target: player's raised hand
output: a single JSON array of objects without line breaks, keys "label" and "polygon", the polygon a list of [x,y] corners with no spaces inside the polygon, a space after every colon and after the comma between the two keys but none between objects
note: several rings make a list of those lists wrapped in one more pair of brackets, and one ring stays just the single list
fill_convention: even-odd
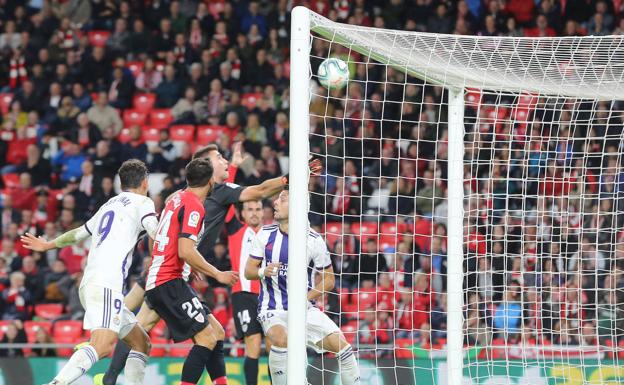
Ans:
[{"label": "player's raised hand", "polygon": [[232,286],[238,282],[239,278],[239,273],[234,271],[226,271],[224,272],[220,272],[220,274],[216,277],[217,281],[223,284],[225,284],[229,286]]},{"label": "player's raised hand", "polygon": [[322,164],[321,160],[317,158],[314,158],[310,160],[309,164],[310,174],[313,175],[320,175],[322,170]]},{"label": "player's raised hand", "polygon": [[231,164],[237,167],[241,165],[243,163],[249,158],[249,155],[244,155],[242,149],[242,142],[238,141],[240,142],[235,143],[232,148],[232,155]]},{"label": "player's raised hand", "polygon": [[266,265],[264,272],[264,276],[266,277],[270,277],[278,275],[280,266],[280,263],[273,262]]},{"label": "player's raised hand", "polygon": [[55,248],[53,242],[46,241],[43,237],[39,236],[40,237],[36,237],[30,233],[26,233],[20,237],[20,239],[26,249],[35,251],[42,252]]}]

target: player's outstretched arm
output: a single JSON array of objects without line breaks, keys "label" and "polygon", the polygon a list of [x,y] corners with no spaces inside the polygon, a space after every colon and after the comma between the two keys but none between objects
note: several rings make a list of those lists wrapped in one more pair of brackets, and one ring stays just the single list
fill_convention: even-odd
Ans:
[{"label": "player's outstretched arm", "polygon": [[[247,187],[241,192],[239,200],[241,202],[252,201],[269,198],[280,192],[288,182],[288,175],[267,180],[260,184],[255,186],[251,186]],[[309,166],[311,174],[315,175],[320,173],[322,166],[321,162],[317,159],[310,160]]]},{"label": "player's outstretched arm", "polygon": [[85,226],[81,226],[79,227],[64,233],[52,241],[46,241],[42,236],[36,237],[32,234],[28,233],[20,237],[21,241],[24,245],[25,248],[35,251],[42,252],[57,248],[60,248],[76,244],[87,238],[91,235],[87,230]]},{"label": "player's outstretched arm", "polygon": [[327,292],[333,289],[335,284],[335,278],[333,268],[330,264],[330,266],[323,270],[322,269],[322,274],[317,276],[315,280],[314,289],[309,291],[307,295],[308,300],[311,301],[318,299],[324,292]]},{"label": "player's outstretched arm", "polygon": [[231,286],[238,282],[239,277],[237,272],[229,271],[224,272],[219,270],[205,260],[196,248],[196,242],[189,238],[182,237],[178,239],[178,251],[179,257],[189,264],[193,270],[201,272],[217,280],[219,282]]}]

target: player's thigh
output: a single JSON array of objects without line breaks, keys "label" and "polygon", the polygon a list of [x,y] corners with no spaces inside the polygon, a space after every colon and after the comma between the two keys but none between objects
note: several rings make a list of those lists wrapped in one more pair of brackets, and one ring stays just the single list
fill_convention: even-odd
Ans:
[{"label": "player's thigh", "polygon": [[115,331],[108,329],[99,328],[97,329],[92,329],[89,343],[96,351],[98,355],[98,358],[102,358],[108,356],[112,351],[114,343],[117,339],[118,335]]},{"label": "player's thigh", "polygon": [[208,320],[215,338],[218,340],[224,340],[225,338],[225,331],[223,327],[220,323],[212,314],[208,314]]},{"label": "player's thigh", "polygon": [[[154,288],[146,292],[146,300],[148,304],[166,323],[172,338],[176,342],[181,342],[191,338],[204,330],[210,324],[207,312],[197,295],[188,284],[181,279],[177,279],[165,283]],[[210,331],[215,334],[211,327]]]},{"label": "player's thigh", "polygon": [[125,321],[124,312],[125,307],[123,303],[123,297],[122,293],[114,291],[108,288],[97,285],[86,285],[79,288],[79,297],[85,311],[83,322],[83,328],[87,330],[104,329],[108,329],[116,333],[120,333],[121,328],[126,325]]},{"label": "player's thigh", "polygon": [[308,309],[307,318],[306,336],[308,345],[319,348],[323,351],[327,351],[336,352],[340,351],[342,345],[341,340],[342,335],[337,325],[324,313],[317,308],[312,307]]},{"label": "player's thigh", "polygon": [[259,314],[258,319],[261,325],[265,335],[271,342],[271,344],[280,347],[287,347],[287,312],[281,310],[269,311],[263,311]]},{"label": "player's thigh", "polygon": [[136,317],[138,323],[142,326],[145,331],[149,332],[158,322],[160,318],[156,312],[152,309],[144,302],[143,303]]},{"label": "player's thigh", "polygon": [[209,349],[213,349],[217,343],[218,340],[216,336],[217,334],[212,325],[208,324],[205,328],[201,330],[192,337],[192,340],[195,344],[209,348]]},{"label": "player's thigh", "polygon": [[137,284],[135,284],[128,294],[124,298],[124,302],[126,306],[129,310],[134,311],[140,307],[144,300],[145,291],[144,288]]}]

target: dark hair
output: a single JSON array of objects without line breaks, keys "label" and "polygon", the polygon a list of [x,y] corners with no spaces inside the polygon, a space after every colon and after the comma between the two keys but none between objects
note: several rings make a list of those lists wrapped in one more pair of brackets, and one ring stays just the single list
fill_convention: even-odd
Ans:
[{"label": "dark hair", "polygon": [[203,147],[199,149],[193,154],[192,159],[203,158],[207,157],[212,151],[219,151],[218,145],[214,144],[210,144],[208,145]]},{"label": "dark hair", "polygon": [[185,168],[186,172],[187,183],[189,187],[202,187],[206,186],[212,177],[213,173],[213,169],[211,161],[207,159],[203,158],[197,158],[190,161]]},{"label": "dark hair", "polygon": [[119,170],[119,174],[121,185],[122,190],[133,188],[137,188],[141,186],[142,182],[146,179],[148,174],[148,170],[145,164],[141,161],[137,159],[131,159],[124,162],[121,166]]}]

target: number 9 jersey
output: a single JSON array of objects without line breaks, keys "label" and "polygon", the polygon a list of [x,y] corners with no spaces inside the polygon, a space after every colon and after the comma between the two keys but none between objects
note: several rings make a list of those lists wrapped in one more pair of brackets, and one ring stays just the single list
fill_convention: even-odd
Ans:
[{"label": "number 9 jersey", "polygon": [[188,267],[178,254],[178,238],[188,238],[196,242],[200,237],[203,228],[204,214],[204,206],[197,196],[190,192],[184,190],[176,193],[168,200],[162,213],[159,222],[152,253],[152,262],[146,280],[146,290],[148,291],[169,281],[179,278],[185,279],[188,274]]},{"label": "number 9 jersey", "polygon": [[130,192],[123,192],[108,200],[84,226],[87,231],[91,236],[91,244],[81,285],[96,285],[105,287],[119,293],[123,293],[123,285],[132,261],[132,254],[139,238],[147,231],[153,233],[156,221],[156,216],[154,202],[148,197]]}]

